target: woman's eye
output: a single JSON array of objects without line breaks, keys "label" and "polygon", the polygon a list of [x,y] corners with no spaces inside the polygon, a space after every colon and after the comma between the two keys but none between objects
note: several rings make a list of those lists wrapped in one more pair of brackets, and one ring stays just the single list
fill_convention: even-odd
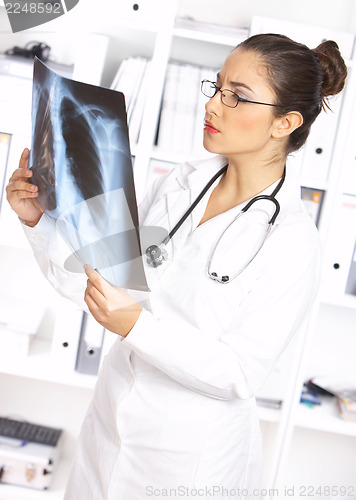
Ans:
[{"label": "woman's eye", "polygon": [[249,98],[245,95],[241,93],[234,92],[238,98],[238,99],[245,100],[249,100]]}]

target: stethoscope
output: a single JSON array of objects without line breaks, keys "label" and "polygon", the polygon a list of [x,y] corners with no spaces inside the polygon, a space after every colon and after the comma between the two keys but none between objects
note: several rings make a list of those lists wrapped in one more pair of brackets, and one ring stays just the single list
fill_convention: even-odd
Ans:
[{"label": "stethoscope", "polygon": [[[277,218],[280,211],[280,207],[279,203],[275,197],[281,188],[285,179],[286,172],[285,168],[282,177],[273,192],[269,195],[259,195],[251,199],[241,210],[238,214],[228,225],[222,232],[216,241],[212,249],[208,260],[207,271],[208,276],[213,280],[219,283],[225,284],[230,282],[242,273],[257,255],[264,244]],[[245,213],[249,210],[255,202],[265,200],[272,202],[274,206],[274,211],[268,222],[267,228],[261,241],[257,248],[249,259],[245,266],[236,273],[231,276],[225,275],[219,276],[216,272],[211,269],[212,263],[218,246],[221,240],[229,228]],[[221,169],[212,177],[192,204],[169,233],[159,245],[150,245],[146,250],[147,262],[150,267],[156,268],[161,265],[167,260],[168,256],[167,250],[164,248],[189,216],[198,204],[215,181],[226,172],[228,165],[226,165]]]}]

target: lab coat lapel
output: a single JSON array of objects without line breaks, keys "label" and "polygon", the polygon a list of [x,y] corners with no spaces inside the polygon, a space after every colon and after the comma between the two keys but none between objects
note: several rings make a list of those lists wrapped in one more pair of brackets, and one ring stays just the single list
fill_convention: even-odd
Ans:
[{"label": "lab coat lapel", "polygon": [[[190,189],[182,189],[178,191],[167,193],[166,197],[167,204],[168,220],[169,226],[168,230],[171,231],[189,207],[191,203],[191,196]],[[171,241],[173,253],[177,251],[184,242],[187,233],[191,231],[191,220],[188,216],[188,218],[175,234]]]},{"label": "lab coat lapel", "polygon": [[[226,159],[222,157],[217,157],[193,164],[188,164],[189,168],[189,172],[185,172],[178,174],[176,180],[181,189],[172,191],[166,193],[169,228],[169,232],[181,218],[198,196],[207,183],[222,166],[226,164]],[[209,195],[208,193],[199,203],[174,236],[171,242],[174,253],[180,248],[189,234],[196,228],[202,217],[205,211]]]},{"label": "lab coat lapel", "polygon": [[[227,164],[227,159],[223,157],[219,156],[206,161],[198,166],[198,167],[187,179],[191,195],[191,203],[193,203],[207,184],[212,178],[223,166]],[[204,215],[211,192],[218,183],[221,177],[219,177],[209,189],[192,213],[191,222],[191,227],[193,231],[196,228]]]}]

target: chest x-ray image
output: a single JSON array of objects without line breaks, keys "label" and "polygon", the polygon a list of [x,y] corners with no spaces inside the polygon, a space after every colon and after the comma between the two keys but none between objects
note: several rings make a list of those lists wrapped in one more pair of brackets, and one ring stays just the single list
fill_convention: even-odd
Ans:
[{"label": "chest x-ray image", "polygon": [[36,59],[34,65],[32,108],[32,144],[30,160],[30,167],[33,171],[32,182],[39,187],[38,202],[56,226],[57,230],[69,245],[73,253],[66,260],[65,267],[72,272],[83,272],[82,264],[89,264],[114,286],[143,290],[148,290],[142,263],[139,235],[137,207],[128,134],[124,94],[116,91],[78,82],[60,76],[45,66],[40,60]]}]

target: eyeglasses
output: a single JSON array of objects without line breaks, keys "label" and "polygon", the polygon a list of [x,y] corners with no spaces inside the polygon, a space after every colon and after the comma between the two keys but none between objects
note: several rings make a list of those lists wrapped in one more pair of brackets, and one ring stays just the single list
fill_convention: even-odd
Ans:
[{"label": "eyeglasses", "polygon": [[282,107],[276,104],[273,104],[258,102],[242,98],[232,91],[227,89],[220,89],[215,83],[208,80],[203,80],[201,83],[201,91],[206,97],[211,98],[215,96],[219,91],[221,94],[221,100],[224,105],[230,108],[235,108],[240,103],[251,103],[264,105],[276,107]]}]

